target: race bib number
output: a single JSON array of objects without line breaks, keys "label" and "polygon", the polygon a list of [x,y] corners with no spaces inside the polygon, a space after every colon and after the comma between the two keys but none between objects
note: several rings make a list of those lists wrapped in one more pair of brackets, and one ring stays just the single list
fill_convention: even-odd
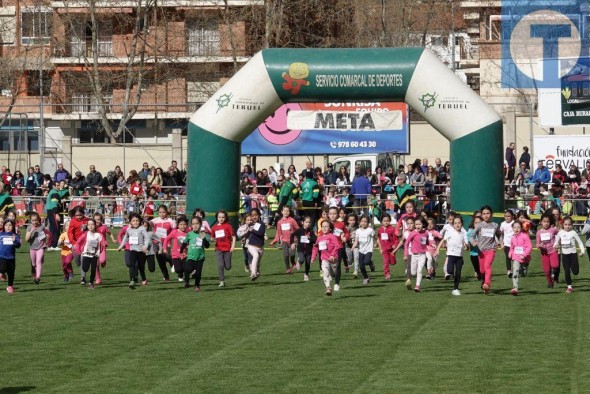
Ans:
[{"label": "race bib number", "polygon": [[549,233],[542,233],[540,236],[540,240],[543,241],[550,241],[551,237],[551,234]]},{"label": "race bib number", "polygon": [[420,244],[422,245],[426,245],[428,240],[428,238],[426,237],[420,237]]},{"label": "race bib number", "polygon": [[324,242],[319,242],[318,247],[320,251],[327,250],[327,242],[323,241]]},{"label": "race bib number", "polygon": [[13,245],[14,243],[12,237],[4,237],[2,240],[3,245]]},{"label": "race bib number", "polygon": [[196,238],[195,241],[195,246],[198,247],[202,247],[203,243],[203,240],[200,238]]},{"label": "race bib number", "polygon": [[159,238],[166,238],[167,236],[167,231],[166,229],[162,227],[158,227],[156,230],[156,236]]},{"label": "race bib number", "polygon": [[449,245],[448,250],[448,254],[454,256],[460,256],[462,253],[462,248],[455,245]]},{"label": "race bib number", "polygon": [[300,239],[300,243],[304,243],[306,244],[310,243],[309,237],[307,236],[301,236]]},{"label": "race bib number", "polygon": [[495,233],[494,229],[483,229],[481,232],[481,233],[483,237],[494,238],[495,234]]},{"label": "race bib number", "polygon": [[362,243],[366,243],[368,241],[368,237],[364,236],[360,236],[362,237],[359,237],[359,242]]},{"label": "race bib number", "polygon": [[131,236],[133,237],[129,237],[129,244],[132,245],[138,245],[139,243],[139,237],[135,236]]},{"label": "race bib number", "polygon": [[183,243],[186,237],[184,236],[179,236],[178,238],[178,242],[181,243]]},{"label": "race bib number", "polygon": [[515,247],[514,252],[517,254],[523,255],[524,253],[524,248],[522,247]]},{"label": "race bib number", "polygon": [[561,244],[564,245],[570,245],[571,243],[571,238],[568,236],[562,236],[561,240]]},{"label": "race bib number", "polygon": [[288,223],[285,223],[281,224],[281,230],[284,231],[290,231],[291,227],[292,226]]},{"label": "race bib number", "polygon": [[93,250],[98,246],[98,241],[96,240],[89,240],[88,243],[88,247]]},{"label": "race bib number", "polygon": [[255,231],[258,231],[260,229],[261,225],[260,223],[255,223],[254,226],[253,225]]},{"label": "race bib number", "polygon": [[215,232],[215,238],[221,238],[225,237],[225,231],[223,230],[218,230],[216,231]]},{"label": "race bib number", "polygon": [[334,229],[334,235],[339,236],[343,233],[343,230],[339,229]]},{"label": "race bib number", "polygon": [[112,222],[111,218],[110,217],[106,217],[108,218],[105,218],[105,225],[110,226]]},{"label": "race bib number", "polygon": [[381,240],[389,240],[389,237],[387,233],[381,233]]},{"label": "race bib number", "polygon": [[38,239],[40,240],[44,240],[46,238],[46,234],[43,232],[39,232]]},{"label": "race bib number", "polygon": [[434,236],[431,234],[428,235],[428,240],[430,241],[434,241]]}]

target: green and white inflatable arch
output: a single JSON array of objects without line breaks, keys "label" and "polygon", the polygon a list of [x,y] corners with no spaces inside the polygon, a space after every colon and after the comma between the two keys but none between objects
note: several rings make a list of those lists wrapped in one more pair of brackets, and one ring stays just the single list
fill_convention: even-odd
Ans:
[{"label": "green and white inflatable arch", "polygon": [[191,117],[188,132],[188,149],[187,212],[199,206],[209,214],[223,208],[233,214],[238,211],[239,193],[240,143],[283,103],[296,102],[314,102],[405,101],[451,142],[452,184],[451,203],[454,211],[471,212],[486,203],[496,210],[503,209],[503,184],[502,121],[493,109],[489,106],[432,53],[422,48],[376,48],[372,49],[267,49],[258,53]]}]

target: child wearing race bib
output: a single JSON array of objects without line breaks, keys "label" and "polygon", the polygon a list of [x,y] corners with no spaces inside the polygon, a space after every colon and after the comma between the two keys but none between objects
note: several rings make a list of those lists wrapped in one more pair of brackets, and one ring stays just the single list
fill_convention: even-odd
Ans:
[{"label": "child wearing race bib", "polygon": [[[122,250],[127,243],[129,246],[129,257],[126,263],[129,270],[129,277],[130,279],[129,288],[134,290],[138,279],[139,266],[145,266],[145,260],[148,246],[151,241],[151,239],[142,225],[142,217],[137,213],[131,213],[129,216],[129,225],[118,249],[118,251]],[[145,274],[145,270],[143,273],[142,280],[146,282]]]},{"label": "child wearing race bib", "polygon": [[86,274],[90,269],[90,280],[88,288],[92,290],[94,288],[94,284],[96,272],[96,267],[101,250],[104,246],[104,241],[102,235],[96,231],[96,223],[93,219],[89,219],[87,223],[87,230],[78,240],[75,245],[76,253],[81,256],[81,263],[82,271]]},{"label": "child wearing race bib", "polygon": [[253,257],[251,267],[251,280],[254,281],[260,276],[260,264],[261,258],[264,252],[265,232],[265,225],[261,220],[259,208],[253,208],[250,213],[252,221],[252,225],[250,226],[246,235],[248,239],[248,251]]},{"label": "child wearing race bib", "polygon": [[116,240],[108,227],[104,223],[103,219],[103,215],[99,213],[95,213],[93,216],[97,227],[96,231],[100,233],[103,237],[104,244],[99,258],[97,266],[96,279],[96,284],[99,285],[101,284],[100,268],[104,268],[106,265],[106,249],[108,245],[107,234],[110,236],[112,242],[116,244]]},{"label": "child wearing race bib", "polygon": [[184,273],[184,287],[186,288],[190,287],[190,274],[194,271],[195,286],[194,291],[199,293],[203,265],[205,258],[205,249],[209,247],[209,243],[208,236],[202,226],[203,221],[200,217],[194,216],[191,220],[191,230],[181,244],[181,253],[188,247],[187,258],[184,263],[183,271]]},{"label": "child wearing race bib", "polygon": [[563,230],[560,230],[556,236],[555,242],[553,246],[556,250],[560,245],[561,247],[562,261],[566,280],[567,288],[566,292],[569,293],[573,292],[571,273],[578,276],[579,270],[579,266],[578,257],[576,253],[576,242],[580,250],[579,255],[584,256],[584,246],[579,236],[573,229],[573,221],[571,217],[568,216],[563,219]]},{"label": "child wearing race bib", "polygon": [[[446,222],[443,226],[440,233],[441,235],[441,239],[443,238],[447,231],[453,230],[453,228],[454,218],[458,215],[453,211],[449,211],[446,218]],[[449,280],[451,277],[451,275],[447,273],[448,258],[449,257],[445,256],[445,260],[443,264],[443,270],[445,274],[445,280]]]},{"label": "child wearing race bib", "polygon": [[323,222],[327,220],[329,221],[328,216],[328,209],[326,208],[322,208],[321,213],[321,215],[317,222],[316,228],[318,236],[322,234],[321,230],[322,224]]},{"label": "child wearing race bib", "polygon": [[404,262],[405,268],[405,272],[406,280],[405,285],[408,290],[412,290],[411,273],[411,251],[407,242],[407,239],[412,231],[414,231],[415,225],[415,221],[413,217],[408,217],[404,218],[406,230],[403,231],[401,240],[392,252],[395,254],[399,248],[403,247]]},{"label": "child wearing race bib", "polygon": [[554,219],[553,215],[547,211],[541,218],[541,228],[537,231],[536,238],[536,247],[540,250],[542,266],[547,282],[547,288],[554,288],[554,283],[558,283],[560,271],[560,260],[557,251],[553,247],[558,229],[553,225]]},{"label": "child wearing race bib", "polygon": [[14,291],[14,286],[13,288],[15,273],[15,258],[16,249],[21,247],[21,243],[20,237],[16,232],[15,234],[14,222],[10,220],[6,220],[3,224],[2,228],[2,232],[0,232],[0,273],[7,276],[8,284],[6,291],[11,295]]},{"label": "child wearing race bib", "polygon": [[[427,270],[427,274],[426,279],[429,280],[436,278],[437,258],[438,254],[436,254],[437,246],[439,242],[443,238],[442,234],[437,231],[435,221],[432,217],[427,219],[427,227],[428,239],[426,257]],[[445,279],[450,279],[451,275],[445,270]]]},{"label": "child wearing race bib", "polygon": [[586,235],[586,250],[588,254],[588,255],[590,259],[590,213],[589,213],[586,220],[583,228],[581,232],[581,235]]},{"label": "child wearing race bib", "polygon": [[216,213],[216,219],[217,223],[210,228],[215,241],[215,252],[217,260],[218,274],[220,282],[219,287],[225,287],[225,277],[224,270],[231,270],[231,262],[232,252],[235,246],[236,237],[232,226],[227,222],[228,216],[226,211],[221,210]]},{"label": "child wearing race bib", "polygon": [[238,229],[236,233],[237,236],[241,241],[244,259],[245,272],[250,273],[250,267],[252,260],[252,255],[249,253],[247,248],[248,240],[245,236],[248,232],[249,228],[252,224],[252,219],[250,214],[244,214],[242,225]]},{"label": "child wearing race bib", "polygon": [[498,240],[501,235],[498,225],[492,221],[493,212],[490,206],[485,205],[481,209],[482,222],[476,225],[472,242],[473,246],[478,246],[479,250],[479,258],[480,272],[483,276],[482,289],[485,295],[489,293],[491,287],[492,267],[496,252],[496,248],[499,244]]},{"label": "child wearing race bib", "polygon": [[31,265],[35,268],[34,283],[39,286],[44,260],[44,254],[47,247],[51,244],[50,239],[51,235],[49,231],[42,226],[40,217],[38,213],[34,212],[30,216],[31,223],[26,230],[25,240],[30,243],[30,253]]},{"label": "child wearing race bib", "polygon": [[71,221],[66,221],[63,226],[63,232],[59,237],[57,246],[60,247],[61,245],[61,257],[62,269],[64,276],[64,282],[68,282],[74,276],[73,273],[72,260],[73,262],[74,257],[72,253],[72,245],[69,241],[68,235],[67,231]]},{"label": "child wearing race bib", "polygon": [[509,255],[512,260],[512,274],[513,287],[510,293],[515,296],[519,294],[519,284],[520,268],[521,264],[528,263],[529,262],[532,249],[531,241],[528,233],[522,231],[522,227],[520,222],[513,222],[512,226],[513,228],[513,235],[511,238],[511,243],[509,251]]},{"label": "child wearing race bib", "polygon": [[184,282],[183,272],[184,274],[184,264],[186,259],[186,255],[180,251],[180,247],[187,234],[188,224],[188,219],[184,216],[177,217],[177,228],[173,230],[165,239],[163,243],[163,248],[166,252],[170,246],[171,248],[171,254],[174,272],[177,273],[179,282]]},{"label": "child wearing race bib", "polygon": [[391,216],[387,213],[382,216],[381,226],[377,231],[377,244],[383,260],[383,272],[386,280],[391,280],[391,275],[390,266],[396,265],[396,259],[393,251],[397,246],[399,241],[394,228],[391,224]]},{"label": "child wearing race bib", "polygon": [[[151,220],[155,234],[159,241],[154,241],[155,244],[162,245],[167,236],[176,228],[176,222],[170,218],[168,209],[166,205],[159,205],[158,212],[159,217]],[[169,274],[167,267],[167,262],[166,255],[162,247],[156,251],[156,259],[162,274],[164,281],[170,281]]]},{"label": "child wearing race bib", "polygon": [[200,208],[196,208],[193,212],[193,217],[196,217],[200,218],[202,223],[201,228],[203,232],[208,235],[211,235],[211,228],[208,223],[205,219],[206,215],[204,210]]},{"label": "child wearing race bib", "polygon": [[435,257],[439,255],[441,247],[446,244],[447,250],[446,254],[448,261],[446,274],[451,275],[454,279],[452,295],[457,296],[461,295],[459,287],[463,263],[463,251],[467,246],[467,233],[463,228],[463,220],[461,216],[456,216],[453,220],[453,228],[449,230],[445,231],[444,237],[438,245],[434,253]]},{"label": "child wearing race bib", "polygon": [[144,228],[150,241],[148,245],[146,254],[145,259],[141,259],[139,267],[138,267],[140,275],[142,278],[142,285],[147,286],[148,282],[145,270],[146,263],[149,271],[151,273],[155,272],[156,257],[155,256],[161,245],[160,245],[158,237],[155,234],[151,222],[148,220],[144,220],[143,223]]},{"label": "child wearing race bib", "polygon": [[291,208],[285,205],[282,209],[282,218],[277,223],[277,230],[275,238],[270,242],[270,246],[274,246],[279,241],[281,245],[284,263],[287,275],[292,273],[291,268],[296,266],[294,251],[291,247],[290,238],[291,240],[291,234],[299,228],[299,226],[295,220],[291,216]]},{"label": "child wearing race bib", "polygon": [[312,259],[313,246],[316,242],[317,236],[312,228],[312,220],[310,216],[305,216],[303,222],[303,226],[291,234],[290,242],[294,250],[296,244],[297,245],[298,265],[304,264],[304,281],[309,281],[310,266]]},{"label": "child wearing race bib", "polygon": [[326,296],[332,296],[331,280],[337,275],[339,254],[342,243],[342,237],[335,236],[332,232],[333,228],[333,224],[328,221],[322,221],[321,234],[316,241],[313,248],[313,260],[319,255],[322,271],[324,284],[326,289]]},{"label": "child wearing race bib", "polygon": [[475,226],[482,221],[480,214],[472,216],[472,220],[468,227],[467,236],[468,244],[469,246],[470,258],[474,271],[475,277],[478,281],[482,280],[483,276],[480,272],[479,265],[479,259],[478,257],[479,253],[479,248],[471,242],[474,240],[475,230]]},{"label": "child wearing race bib", "polygon": [[347,260],[348,266],[353,265],[354,272],[353,273],[354,278],[358,278],[359,262],[359,251],[358,246],[355,248],[352,247],[356,238],[356,230],[359,228],[358,223],[358,218],[355,212],[347,215],[346,219],[347,227],[346,227],[350,235],[349,239],[346,243],[345,249]]},{"label": "child wearing race bib", "polygon": [[366,266],[370,264],[372,260],[373,246],[373,242],[375,235],[374,229],[369,227],[369,217],[365,215],[360,218],[360,228],[356,230],[355,239],[351,249],[359,248],[359,255],[360,269],[363,276],[363,284],[368,286],[370,279],[366,270]]},{"label": "child wearing race bib", "polygon": [[512,278],[513,274],[512,267],[512,261],[509,255],[510,251],[511,239],[514,233],[513,231],[514,215],[511,210],[506,210],[504,216],[505,220],[500,224],[501,242],[502,243],[506,261],[506,269],[508,278]]},{"label": "child wearing race bib", "polygon": [[[328,217],[333,227],[333,235],[340,239],[340,246],[338,249],[338,254],[336,270],[335,276],[335,280],[334,291],[340,291],[341,267],[342,261],[346,259],[346,255],[344,246],[350,237],[350,235],[343,221],[339,221],[338,218],[339,211],[337,207],[330,207],[328,213]],[[372,267],[372,272],[375,269]]]},{"label": "child wearing race bib", "polygon": [[410,267],[411,275],[416,277],[416,283],[414,289],[415,292],[420,292],[421,290],[422,270],[424,269],[426,262],[426,257],[428,238],[428,234],[424,221],[422,218],[415,220],[415,229],[408,236],[406,241],[411,257],[411,263]]}]

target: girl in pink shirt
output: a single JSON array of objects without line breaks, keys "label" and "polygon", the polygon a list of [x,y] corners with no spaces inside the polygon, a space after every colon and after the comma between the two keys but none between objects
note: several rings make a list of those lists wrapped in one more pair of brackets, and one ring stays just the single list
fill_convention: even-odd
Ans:
[{"label": "girl in pink shirt", "polygon": [[547,212],[541,216],[541,228],[537,231],[536,238],[536,247],[541,251],[541,257],[542,267],[546,277],[548,288],[553,288],[554,283],[558,283],[560,271],[560,263],[558,253],[553,247],[558,230],[553,224],[554,216]]},{"label": "girl in pink shirt", "polygon": [[377,231],[377,244],[383,259],[383,271],[386,280],[391,280],[390,266],[396,265],[395,255],[393,250],[398,245],[399,241],[394,228],[391,224],[391,216],[388,214],[384,214],[381,221],[382,225]]},{"label": "girl in pink shirt", "polygon": [[102,235],[103,243],[98,260],[96,270],[96,274],[95,285],[101,285],[100,267],[104,268],[106,265],[106,249],[108,245],[107,234],[109,235],[113,243],[117,244],[116,240],[108,227],[104,223],[103,215],[99,213],[94,213],[93,218],[96,224],[96,231]]},{"label": "girl in pink shirt", "polygon": [[[429,280],[435,278],[437,265],[436,251],[438,244],[443,237],[436,229],[434,218],[430,218],[426,220],[428,224],[427,230],[428,236],[427,251],[426,255],[427,263],[427,274],[426,279]],[[449,279],[451,275],[445,272],[445,279]]]},{"label": "girl in pink shirt", "polygon": [[[151,220],[153,227],[154,234],[159,241],[154,241],[154,248],[162,244],[165,239],[176,227],[176,223],[170,218],[168,209],[165,205],[161,205],[158,210],[158,217]],[[156,259],[163,276],[164,281],[169,281],[170,279],[166,263],[167,259],[163,249],[163,248],[156,251]]]},{"label": "girl in pink shirt", "polygon": [[415,222],[415,230],[410,233],[406,241],[406,242],[411,253],[411,275],[416,277],[416,284],[414,288],[414,292],[420,292],[421,288],[422,272],[426,263],[426,256],[428,240],[428,233],[425,228],[426,226],[423,219],[417,219]]},{"label": "girl in pink shirt", "polygon": [[395,248],[392,253],[395,254],[403,245],[404,259],[406,279],[405,285],[408,290],[412,289],[411,275],[410,258],[411,254],[406,241],[411,232],[414,230],[415,221],[413,217],[406,217],[404,220],[406,229],[402,234],[402,239]]},{"label": "girl in pink shirt", "polygon": [[282,249],[284,262],[287,274],[292,273],[291,268],[296,266],[295,255],[294,249],[291,248],[291,234],[300,228],[299,226],[293,217],[291,217],[291,210],[288,206],[282,207],[282,213],[283,217],[277,222],[277,230],[275,238],[269,243],[272,246],[280,241]]},{"label": "girl in pink shirt", "polygon": [[333,225],[327,221],[323,221],[321,229],[321,233],[318,237],[314,246],[312,260],[319,254],[321,263],[321,267],[323,274],[323,278],[326,289],[326,295],[331,296],[332,294],[331,281],[336,275],[338,264],[339,251],[341,247],[341,240],[332,233],[333,229]]},{"label": "girl in pink shirt", "polygon": [[527,264],[530,260],[530,256],[532,249],[532,245],[528,233],[522,231],[522,227],[519,221],[515,221],[512,225],[513,235],[510,242],[509,256],[512,261],[512,274],[513,288],[510,293],[515,296],[518,295],[519,277],[520,269],[522,264]]},{"label": "girl in pink shirt", "polygon": [[186,258],[186,254],[181,251],[181,245],[184,241],[187,235],[188,221],[186,217],[182,216],[177,219],[177,228],[173,230],[165,239],[163,245],[164,251],[167,251],[169,246],[171,247],[171,254],[174,270],[178,275],[178,282],[184,282],[183,269]]}]

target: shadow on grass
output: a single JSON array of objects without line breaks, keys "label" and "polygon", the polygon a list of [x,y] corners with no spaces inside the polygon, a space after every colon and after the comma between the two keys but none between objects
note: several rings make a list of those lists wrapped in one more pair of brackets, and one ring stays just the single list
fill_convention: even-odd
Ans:
[{"label": "shadow on grass", "polygon": [[0,388],[0,394],[13,394],[30,391],[35,389],[37,387],[35,386],[16,386],[14,387],[4,387]]},{"label": "shadow on grass", "polygon": [[376,295],[374,294],[367,294],[363,295],[348,295],[338,296],[340,295],[334,296],[334,298],[332,299],[339,300],[340,300],[348,298],[365,298],[376,297]]}]

